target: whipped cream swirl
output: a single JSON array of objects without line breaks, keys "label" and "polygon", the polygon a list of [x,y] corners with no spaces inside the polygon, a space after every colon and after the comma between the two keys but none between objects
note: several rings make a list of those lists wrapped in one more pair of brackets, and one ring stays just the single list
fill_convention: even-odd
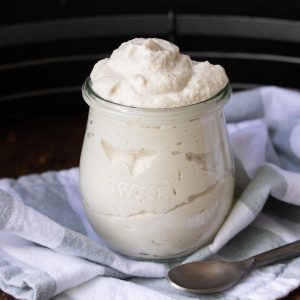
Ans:
[{"label": "whipped cream swirl", "polygon": [[103,59],[96,63],[91,73],[92,88],[98,95],[107,100],[127,106],[146,108],[167,108],[184,106],[200,102],[210,98],[217,94],[228,82],[228,78],[223,68],[219,65],[212,65],[208,61],[200,62],[193,61],[188,55],[181,54],[177,46],[165,40],[154,38],[136,38],[120,45],[118,49],[114,50],[110,58]]}]

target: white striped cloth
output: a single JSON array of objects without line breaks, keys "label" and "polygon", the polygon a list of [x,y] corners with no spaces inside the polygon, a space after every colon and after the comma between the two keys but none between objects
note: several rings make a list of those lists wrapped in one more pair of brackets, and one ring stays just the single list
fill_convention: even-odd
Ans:
[{"label": "white striped cloth", "polygon": [[[223,299],[234,300],[243,299],[268,300],[281,298],[300,285],[300,257],[255,270],[226,292],[208,295],[188,294],[177,290],[170,286],[164,277],[171,264],[135,261],[123,257],[106,248],[87,220],[82,207],[78,181],[78,168],[69,170],[24,176],[17,179],[0,179],[0,289],[19,299],[72,299],[76,300],[95,299]],[[218,259],[241,259],[298,239],[300,238],[300,93],[271,86],[251,91],[236,93],[226,108],[226,114],[231,144],[234,152],[236,167],[236,195],[238,199],[229,216],[212,243],[194,253],[182,262],[201,260],[213,255]]]}]

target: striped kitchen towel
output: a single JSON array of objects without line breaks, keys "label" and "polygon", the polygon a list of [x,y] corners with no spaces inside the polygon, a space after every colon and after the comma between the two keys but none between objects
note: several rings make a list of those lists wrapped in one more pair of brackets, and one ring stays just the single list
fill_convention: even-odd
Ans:
[{"label": "striped kitchen towel", "polygon": [[[257,300],[277,299],[284,296],[300,285],[300,257],[255,270],[226,292],[208,295],[187,294],[177,290],[170,286],[164,276],[172,264],[135,261],[121,256],[108,249],[96,234],[85,216],[81,202],[78,180],[78,168],[68,170],[20,177],[19,179],[0,179],[0,289],[19,299],[73,299],[77,300],[96,299],[212,299],[253,299]],[[235,260],[244,258],[295,240],[300,239],[300,93],[271,86],[250,91],[236,93],[226,108],[226,114],[231,144],[234,152],[236,167],[236,202],[229,216],[212,243],[192,254],[184,262],[199,260],[214,256],[218,259],[226,259]]]}]

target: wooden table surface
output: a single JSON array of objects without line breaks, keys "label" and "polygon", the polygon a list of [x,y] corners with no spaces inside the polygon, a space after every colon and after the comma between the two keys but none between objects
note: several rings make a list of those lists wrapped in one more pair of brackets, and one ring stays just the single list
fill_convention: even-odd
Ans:
[{"label": "wooden table surface", "polygon": [[[58,170],[73,167],[78,165],[85,128],[86,120],[87,116],[85,112],[80,114],[65,116],[42,116],[20,117],[0,118],[0,178],[5,177],[17,177],[22,175],[50,170]],[[288,300],[300,300],[300,288],[283,299]],[[0,290],[0,300],[8,300],[15,299]]]}]

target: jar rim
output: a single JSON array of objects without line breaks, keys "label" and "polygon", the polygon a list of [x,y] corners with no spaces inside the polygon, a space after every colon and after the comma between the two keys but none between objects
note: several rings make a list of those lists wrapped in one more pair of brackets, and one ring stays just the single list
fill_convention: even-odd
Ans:
[{"label": "jar rim", "polygon": [[140,107],[126,106],[126,105],[110,101],[103,98],[94,91],[91,85],[91,78],[87,77],[83,84],[82,89],[82,94],[85,101],[90,107],[104,109],[110,109],[128,114],[135,115],[147,115],[168,114],[172,115],[181,114],[185,111],[187,112],[196,111],[201,114],[210,112],[222,107],[226,104],[230,97],[232,89],[229,82],[215,95],[203,101],[202,101],[188,105],[168,108],[150,108]]}]

